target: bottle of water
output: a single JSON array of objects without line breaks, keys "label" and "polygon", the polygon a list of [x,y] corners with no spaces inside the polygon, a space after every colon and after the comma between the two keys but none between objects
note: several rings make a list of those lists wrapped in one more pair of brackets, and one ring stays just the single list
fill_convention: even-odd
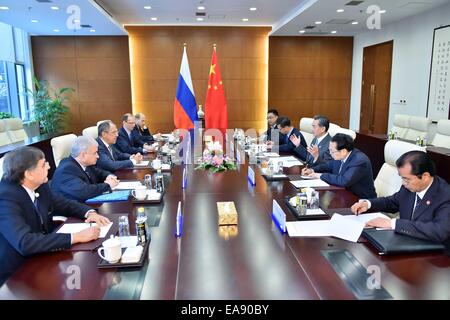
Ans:
[{"label": "bottle of water", "polygon": [[164,188],[164,183],[163,174],[161,173],[161,169],[158,169],[155,178],[155,187],[158,193],[164,193],[165,187]]},{"label": "bottle of water", "polygon": [[147,231],[147,225],[146,220],[147,222],[147,218],[144,207],[140,207],[137,212],[136,219],[136,234],[138,238],[138,241],[139,245],[144,245],[149,239],[149,234]]},{"label": "bottle of water", "polygon": [[129,224],[128,217],[125,215],[119,217],[119,236],[122,237],[130,236]]}]

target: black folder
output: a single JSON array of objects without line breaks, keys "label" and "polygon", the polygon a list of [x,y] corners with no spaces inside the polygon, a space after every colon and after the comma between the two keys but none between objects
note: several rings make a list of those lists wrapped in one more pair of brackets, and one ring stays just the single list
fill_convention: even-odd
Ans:
[{"label": "black folder", "polygon": [[362,235],[378,250],[380,255],[384,255],[406,253],[414,253],[430,251],[438,251],[445,250],[445,245],[415,238],[397,233],[393,230],[378,230],[374,228],[364,229],[364,230]]}]

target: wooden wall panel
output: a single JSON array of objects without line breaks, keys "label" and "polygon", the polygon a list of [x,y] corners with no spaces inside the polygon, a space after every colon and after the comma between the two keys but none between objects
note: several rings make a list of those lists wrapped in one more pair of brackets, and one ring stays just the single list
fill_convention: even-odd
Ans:
[{"label": "wooden wall panel", "polygon": [[269,37],[269,106],[277,108],[280,114],[288,116],[297,128],[301,117],[311,117],[317,114],[323,114],[328,116],[332,122],[344,127],[348,127],[349,119],[351,86],[353,41],[352,37]]},{"label": "wooden wall panel", "polygon": [[34,36],[32,40],[32,45],[35,75],[40,79],[49,81],[52,87],[56,88],[67,86],[74,88],[75,92],[71,97],[69,105],[70,113],[66,126],[67,130],[79,134],[84,128],[95,125],[98,120],[110,119],[120,126],[122,114],[132,111],[128,37],[103,36],[83,37],[50,37]]},{"label": "wooden wall panel", "polygon": [[187,51],[197,104],[204,105],[211,58],[214,43],[217,44],[217,51],[227,100],[230,128],[262,128],[266,127],[268,68],[268,34],[271,28],[263,27],[171,27],[146,27],[126,26],[129,35],[133,100],[133,112],[145,112],[152,131],[166,131],[173,130],[173,105],[175,97],[183,48],[183,43],[187,43]]}]

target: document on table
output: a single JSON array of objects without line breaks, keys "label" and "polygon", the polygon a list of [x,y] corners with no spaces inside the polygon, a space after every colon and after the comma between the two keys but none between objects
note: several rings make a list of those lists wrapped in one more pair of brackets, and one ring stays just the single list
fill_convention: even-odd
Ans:
[{"label": "document on table", "polygon": [[330,220],[310,221],[305,221],[287,222],[286,225],[289,236],[294,237],[321,237],[332,236],[353,242],[357,242],[363,230],[365,223],[348,217],[353,217],[351,216],[345,216],[335,213]]},{"label": "document on table", "polygon": [[134,166],[139,167],[145,167],[149,165],[149,161],[142,161],[139,163],[134,163]]},{"label": "document on table", "polygon": [[320,179],[312,179],[310,180],[302,180],[290,181],[290,183],[294,185],[297,188],[303,188],[312,187],[310,188],[319,187],[326,187],[330,186],[329,184],[324,181]]},{"label": "document on table", "polygon": [[[65,223],[57,232],[57,233],[70,234],[76,233],[82,231],[91,227],[91,223]],[[105,226],[100,228],[100,234],[99,238],[104,238],[107,234],[113,224],[113,222],[111,222],[111,223]],[[92,223],[92,226],[96,226],[96,223]]]},{"label": "document on table", "polygon": [[125,190],[134,189],[142,186],[142,183],[139,181],[122,181],[112,190]]},{"label": "document on table", "polygon": [[265,157],[279,157],[281,156],[277,153],[273,152],[266,152],[262,153],[262,156]]},{"label": "document on table", "polygon": [[376,213],[371,213],[361,214],[357,216],[355,215],[349,215],[345,216],[344,215],[345,219],[357,221],[361,223],[365,224],[369,221],[376,218],[380,218],[391,219],[387,216],[379,212],[374,212]]},{"label": "document on table", "polygon": [[283,167],[291,167],[300,165],[304,164],[301,161],[296,158],[292,156],[289,156],[285,157],[280,157],[275,160],[275,161],[279,162],[282,161],[283,163]]}]

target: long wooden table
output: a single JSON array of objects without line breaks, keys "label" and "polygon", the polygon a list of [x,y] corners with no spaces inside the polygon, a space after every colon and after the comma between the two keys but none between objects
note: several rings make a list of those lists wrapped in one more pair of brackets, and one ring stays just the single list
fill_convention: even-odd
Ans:
[{"label": "long wooden table", "polygon": [[[356,299],[355,294],[339,276],[323,255],[324,250],[347,250],[365,267],[375,265],[380,268],[382,285],[394,299],[450,299],[449,283],[450,257],[437,253],[382,257],[367,243],[353,243],[333,238],[291,238],[286,234],[281,234],[271,219],[272,199],[276,199],[287,213],[288,220],[295,220],[283,203],[284,196],[296,194],[296,190],[288,181],[266,182],[254,165],[257,185],[251,186],[247,179],[248,164],[243,164],[235,171],[214,174],[209,172],[194,170],[194,165],[188,165],[188,181],[186,190],[181,189],[182,167],[174,167],[171,173],[164,174],[167,188],[163,203],[149,206],[154,214],[162,214],[159,226],[150,228],[151,236],[148,262],[141,268],[128,270],[122,269],[97,269],[97,252],[61,252],[37,255],[29,258],[0,289],[0,299]],[[348,209],[358,198],[344,189],[320,191],[321,208],[333,212],[348,213]],[[216,201],[234,201],[239,215],[238,228],[218,228]],[[129,212],[131,227],[138,206],[129,202],[107,203],[97,206],[99,213],[115,214]],[[70,273],[68,268],[73,265],[79,266],[81,271],[81,289],[69,289]],[[181,201],[184,215],[183,234],[181,238],[174,237],[178,201]],[[117,172],[120,179],[141,179],[150,169],[136,169]],[[299,167],[286,169],[287,174],[299,174]]]}]

